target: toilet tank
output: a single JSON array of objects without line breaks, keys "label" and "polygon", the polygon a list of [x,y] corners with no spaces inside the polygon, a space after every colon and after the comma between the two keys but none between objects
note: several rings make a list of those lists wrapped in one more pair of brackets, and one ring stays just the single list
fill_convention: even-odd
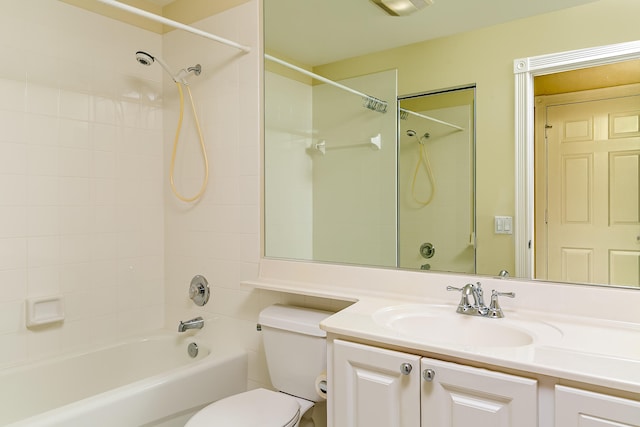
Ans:
[{"label": "toilet tank", "polygon": [[271,381],[274,387],[280,391],[315,402],[320,400],[315,388],[315,379],[326,370],[326,332],[320,329],[319,323],[334,313],[325,311],[284,305],[277,304],[268,307],[261,312],[259,316],[268,369]]}]

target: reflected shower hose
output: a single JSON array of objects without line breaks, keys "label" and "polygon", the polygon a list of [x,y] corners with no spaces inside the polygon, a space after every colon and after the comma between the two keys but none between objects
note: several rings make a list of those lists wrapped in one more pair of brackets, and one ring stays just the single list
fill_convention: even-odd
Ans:
[{"label": "reflected shower hose", "polygon": [[203,194],[207,187],[209,172],[208,160],[202,132],[191,92],[189,87],[187,84],[186,86],[192,108],[194,119],[197,129],[204,162],[205,173],[200,190],[194,197],[185,197],[179,192],[175,185],[174,175],[175,163],[179,139],[183,120],[184,110],[184,97],[181,83],[176,81],[180,99],[180,110],[171,158],[170,169],[170,183],[172,191],[177,198],[185,202],[192,202],[198,200]]},{"label": "reflected shower hose", "polygon": [[[411,186],[411,192],[413,200],[423,206],[427,206],[434,198],[436,191],[435,181],[423,138],[428,138],[428,133],[418,138],[416,135],[416,138],[420,147],[420,156],[416,165]],[[421,164],[424,164],[430,182],[431,192],[427,200],[420,200],[416,194],[416,190],[415,188],[418,174]]]}]

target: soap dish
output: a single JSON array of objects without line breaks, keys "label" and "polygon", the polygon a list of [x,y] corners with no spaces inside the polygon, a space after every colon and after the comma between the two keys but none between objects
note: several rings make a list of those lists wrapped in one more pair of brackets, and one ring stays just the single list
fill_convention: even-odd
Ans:
[{"label": "soap dish", "polygon": [[28,298],[26,301],[26,327],[35,327],[63,321],[64,319],[64,305],[62,296],[49,296],[47,297],[42,297]]}]

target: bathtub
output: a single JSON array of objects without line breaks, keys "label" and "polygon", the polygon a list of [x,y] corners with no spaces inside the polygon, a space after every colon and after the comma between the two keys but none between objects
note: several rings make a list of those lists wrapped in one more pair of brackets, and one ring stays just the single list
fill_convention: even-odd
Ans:
[{"label": "bathtub", "polygon": [[[167,333],[146,337],[26,365],[11,367],[0,372],[0,426],[32,426],[97,427],[182,426],[193,413],[208,403],[245,390],[247,385],[247,356],[244,351],[235,349],[209,349],[204,343],[198,343],[197,337]],[[194,359],[189,355],[187,347],[192,341],[199,345],[198,354]]]}]

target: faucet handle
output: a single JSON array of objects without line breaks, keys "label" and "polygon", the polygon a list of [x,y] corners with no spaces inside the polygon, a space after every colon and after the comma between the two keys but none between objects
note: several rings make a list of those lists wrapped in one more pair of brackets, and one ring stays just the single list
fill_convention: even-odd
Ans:
[{"label": "faucet handle", "polygon": [[515,298],[515,293],[513,292],[501,292],[494,290],[492,290],[492,302],[495,296],[496,302],[498,296],[503,296],[511,298]]},{"label": "faucet handle", "polygon": [[498,297],[503,296],[511,298],[515,298],[515,292],[499,292],[495,290],[492,290],[491,301],[489,308],[489,316],[495,318],[500,318],[504,317],[503,312],[499,304]]}]

